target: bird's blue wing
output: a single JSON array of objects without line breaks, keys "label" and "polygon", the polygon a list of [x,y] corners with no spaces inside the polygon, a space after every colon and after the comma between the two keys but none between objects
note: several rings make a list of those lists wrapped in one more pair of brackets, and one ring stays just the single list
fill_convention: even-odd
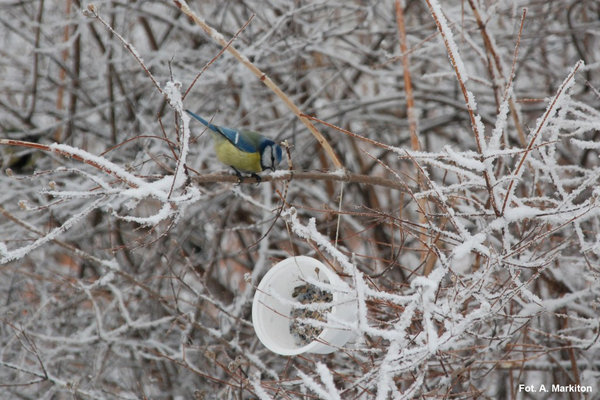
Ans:
[{"label": "bird's blue wing", "polygon": [[237,148],[242,151],[252,153],[258,152],[258,148],[255,144],[250,141],[246,137],[245,133],[240,131],[224,127],[217,126],[217,132],[223,136],[229,141]]},{"label": "bird's blue wing", "polygon": [[189,110],[184,110],[189,114],[207,127],[214,132],[221,135],[231,143],[237,148],[242,151],[250,153],[254,153],[259,151],[257,145],[247,138],[245,133],[230,128],[218,126],[210,123],[201,117],[197,115]]}]

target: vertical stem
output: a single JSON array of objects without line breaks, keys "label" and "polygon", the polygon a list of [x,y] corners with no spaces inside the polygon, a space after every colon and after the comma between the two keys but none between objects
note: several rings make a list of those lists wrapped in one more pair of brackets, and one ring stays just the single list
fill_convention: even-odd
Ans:
[{"label": "vertical stem", "polygon": [[44,6],[44,1],[42,0],[40,2],[38,13],[36,17],[36,22],[37,24],[35,32],[35,40],[33,56],[32,86],[31,95],[32,97],[30,105],[29,110],[25,118],[27,122],[30,122],[32,116],[35,110],[36,103],[37,99],[38,81],[39,57],[39,53],[37,50],[39,47],[41,32],[42,21]]},{"label": "vertical stem", "polygon": [[[78,34],[73,43],[73,74],[69,106],[69,119],[67,125],[66,138],[73,138],[74,126],[75,128],[74,120],[77,112],[78,96],[79,96],[78,91],[80,85],[80,81],[79,83],[81,68],[81,36]],[[84,144],[83,149],[87,148]]]},{"label": "vertical stem", "polygon": [[[66,72],[64,68],[60,68],[59,73],[59,83],[56,102],[57,113],[59,116],[64,108],[64,91],[66,76]],[[54,132],[54,140],[58,143],[62,142],[63,136],[63,128],[60,124]],[[63,42],[66,43],[68,42],[70,35],[70,25],[66,24],[63,30]],[[68,20],[71,8],[72,2],[71,0],[66,0],[65,7],[66,15],[64,20]],[[69,50],[66,46],[61,53],[62,59],[64,65],[69,58]]]},{"label": "vertical stem", "polygon": [[396,19],[398,27],[401,56],[403,71],[404,84],[406,96],[407,110],[407,117],[409,125],[409,129],[411,138],[411,148],[415,151],[420,151],[420,146],[417,129],[417,117],[414,105],[414,97],[412,88],[412,84],[409,66],[409,58],[406,33],[404,20],[402,0],[396,0],[395,4],[396,10]]},{"label": "vertical stem", "polygon": [[[399,37],[399,41],[403,70],[404,88],[406,96],[407,112],[407,116],[411,140],[411,147],[413,151],[420,151],[421,149],[418,135],[417,120],[409,64],[409,58],[407,42],[406,27],[404,21],[403,0],[395,0],[396,15]],[[427,245],[428,239],[426,232],[420,234],[422,249],[421,261],[424,262],[424,275],[427,276],[432,270],[437,258]],[[426,220],[427,216],[426,213],[429,209],[427,200],[424,198],[417,200],[419,207],[423,212],[419,214],[419,223],[423,226],[427,225]],[[423,177],[421,173],[417,172],[417,183],[420,188],[423,183]]]},{"label": "vertical stem", "polygon": [[[107,77],[109,101],[109,120],[111,132],[111,138],[113,145],[117,143],[116,114],[113,77],[114,70],[113,65],[113,46],[109,44],[107,48]],[[115,14],[113,11],[111,21],[111,26],[114,26],[115,22]],[[114,8],[114,5],[111,1],[111,8]],[[109,32],[110,37],[112,37],[112,33]]]}]

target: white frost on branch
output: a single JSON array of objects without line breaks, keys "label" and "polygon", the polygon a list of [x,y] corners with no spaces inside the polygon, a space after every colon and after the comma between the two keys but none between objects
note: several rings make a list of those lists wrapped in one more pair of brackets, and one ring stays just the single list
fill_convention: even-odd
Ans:
[{"label": "white frost on branch", "polygon": [[319,232],[316,227],[316,220],[312,217],[307,225],[303,225],[298,219],[296,210],[292,207],[284,211],[281,215],[289,224],[295,234],[302,238],[313,241],[320,247],[326,250],[340,264],[346,274],[353,274],[354,267],[347,257],[333,245],[331,243],[330,239]]},{"label": "white frost on branch", "polygon": [[18,260],[41,246],[55,239],[59,238],[59,236],[77,224],[92,211],[107,201],[104,197],[97,199],[82,210],[71,217],[60,226],[51,230],[50,232],[40,237],[28,245],[12,250],[8,250],[4,243],[0,249],[0,264],[4,264],[10,261]]},{"label": "white frost on branch", "polygon": [[335,387],[331,374],[325,365],[321,363],[317,363],[317,371],[321,378],[323,385],[318,384],[314,379],[308,375],[299,370],[298,369],[298,374],[306,386],[308,388],[318,395],[321,399],[328,400],[341,400],[341,396]]}]

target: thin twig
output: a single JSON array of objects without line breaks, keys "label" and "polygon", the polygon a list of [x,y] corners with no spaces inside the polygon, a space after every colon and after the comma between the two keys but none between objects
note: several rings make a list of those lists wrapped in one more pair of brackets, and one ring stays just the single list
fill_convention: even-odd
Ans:
[{"label": "thin twig", "polygon": [[[525,7],[523,10],[519,32],[517,38],[517,42],[515,46],[511,71],[509,77],[505,76],[501,60],[489,35],[478,8],[474,0],[468,0],[481,33],[486,50],[491,54],[496,68],[502,78],[505,82],[504,94],[503,97],[505,98],[510,94],[509,89],[512,85],[518,56],[519,48],[523,30],[527,10]],[[521,123],[520,122],[513,95],[508,100],[510,109],[520,142],[524,146],[526,142],[525,134]]]},{"label": "thin twig", "polygon": [[569,75],[562,83],[543,116],[540,119],[525,151],[521,157],[510,179],[510,182],[501,209],[501,214],[503,215],[509,199],[512,195],[514,183],[521,173],[521,169],[527,157],[533,148],[536,140],[551,115],[555,110],[555,106],[564,93],[566,88],[569,86],[577,71],[583,64],[583,60],[579,60]]},{"label": "thin twig", "polygon": [[252,14],[248,20],[245,23],[227,43],[207,64],[205,64],[201,71],[196,75],[194,79],[190,85],[186,90],[182,97],[183,101],[187,95],[193,87],[202,74],[226,51],[237,38],[246,28],[252,20],[256,14]]},{"label": "thin twig", "polygon": [[116,36],[123,45],[130,53],[140,65],[145,72],[151,80],[154,85],[161,94],[165,94],[162,89],[158,81],[149,70],[135,48],[117,32],[98,14],[97,9],[94,4],[90,3],[87,7],[87,11],[89,11],[92,15],[95,18],[103,24],[107,29],[111,33]]}]

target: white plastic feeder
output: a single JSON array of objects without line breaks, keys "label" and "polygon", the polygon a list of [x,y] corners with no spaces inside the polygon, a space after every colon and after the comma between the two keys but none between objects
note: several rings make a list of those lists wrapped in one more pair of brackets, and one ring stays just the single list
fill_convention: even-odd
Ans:
[{"label": "white plastic feeder", "polygon": [[273,266],[266,274],[259,284],[253,300],[252,313],[253,325],[258,338],[269,350],[282,355],[295,355],[307,352],[311,353],[326,354],[337,350],[353,337],[353,332],[347,329],[325,326],[316,339],[305,345],[299,344],[290,332],[291,313],[293,306],[297,301],[292,295],[295,287],[306,283],[310,280],[323,282],[332,285],[331,289],[333,300],[331,310],[327,314],[328,325],[332,324],[339,325],[339,321],[350,322],[357,319],[356,303],[351,295],[334,289],[348,287],[332,270],[316,259],[305,256],[298,256],[286,259]]}]

